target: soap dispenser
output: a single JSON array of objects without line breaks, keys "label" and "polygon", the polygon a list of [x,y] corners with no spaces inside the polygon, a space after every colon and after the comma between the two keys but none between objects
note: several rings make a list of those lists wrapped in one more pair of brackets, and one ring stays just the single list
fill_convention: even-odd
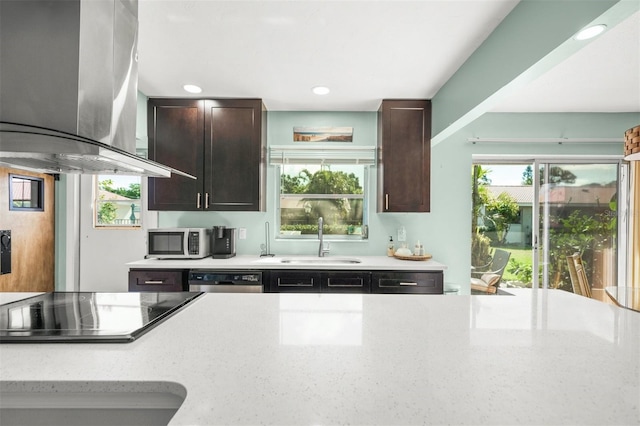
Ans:
[{"label": "soap dispenser", "polygon": [[395,251],[394,244],[392,236],[390,236],[389,239],[389,241],[387,249],[387,256],[391,256],[390,257],[394,256]]}]

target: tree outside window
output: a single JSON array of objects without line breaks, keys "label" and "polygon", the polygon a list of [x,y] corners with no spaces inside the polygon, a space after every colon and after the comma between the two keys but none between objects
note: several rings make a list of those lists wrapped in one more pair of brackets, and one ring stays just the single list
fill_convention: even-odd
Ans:
[{"label": "tree outside window", "polygon": [[323,232],[328,235],[356,236],[361,238],[364,221],[365,192],[364,185],[365,166],[308,165],[300,166],[284,165],[281,172],[280,199],[280,236],[295,238],[303,235],[318,234],[318,218],[323,216],[324,222]]},{"label": "tree outside window", "polygon": [[99,175],[96,180],[96,196],[95,221],[96,227],[140,227],[140,215],[141,205],[140,201],[141,189],[141,178],[137,176],[118,176]]}]

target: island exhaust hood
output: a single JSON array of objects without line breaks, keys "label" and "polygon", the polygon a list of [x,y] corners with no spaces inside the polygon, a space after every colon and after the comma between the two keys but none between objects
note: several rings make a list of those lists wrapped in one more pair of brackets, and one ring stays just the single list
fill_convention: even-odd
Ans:
[{"label": "island exhaust hood", "polygon": [[137,0],[1,0],[0,5],[0,165],[47,173],[126,174],[160,177],[169,177],[174,172],[195,179],[190,175],[136,155],[137,71]]}]

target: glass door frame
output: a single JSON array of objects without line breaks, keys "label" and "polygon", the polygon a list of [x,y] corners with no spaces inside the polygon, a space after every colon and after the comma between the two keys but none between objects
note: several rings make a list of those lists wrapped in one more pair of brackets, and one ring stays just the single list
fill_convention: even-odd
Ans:
[{"label": "glass door frame", "polygon": [[[503,165],[516,164],[531,165],[534,171],[533,176],[533,183],[532,222],[531,226],[532,234],[531,244],[532,252],[532,289],[548,288],[548,275],[549,251],[547,242],[549,237],[549,225],[548,216],[549,203],[545,203],[545,208],[548,213],[544,215],[545,226],[540,227],[540,213],[541,209],[540,192],[540,166],[545,164],[545,182],[548,182],[549,164],[618,164],[618,210],[617,269],[617,282],[626,282],[628,259],[628,227],[629,185],[629,164],[623,160],[621,155],[581,155],[577,156],[571,155],[495,155],[473,154],[472,159],[472,164]],[[543,283],[540,287],[540,274],[535,272],[540,270],[541,260],[540,252],[542,240],[542,251]]]},{"label": "glass door frame", "polygon": [[[623,161],[621,156],[551,156],[547,157],[537,157],[534,161],[534,192],[532,222],[532,227],[534,234],[532,250],[533,260],[533,271],[539,271],[541,258],[539,241],[542,241],[542,274],[533,274],[533,288],[540,288],[540,275],[542,276],[542,288],[549,288],[549,242],[550,217],[549,213],[550,205],[547,199],[540,201],[540,169],[543,165],[544,181],[548,183],[550,166],[557,164],[617,164],[618,168],[617,237],[616,251],[617,255],[617,282],[626,282],[628,258],[628,228],[629,164]],[[539,215],[544,208],[543,220],[541,223]]]}]

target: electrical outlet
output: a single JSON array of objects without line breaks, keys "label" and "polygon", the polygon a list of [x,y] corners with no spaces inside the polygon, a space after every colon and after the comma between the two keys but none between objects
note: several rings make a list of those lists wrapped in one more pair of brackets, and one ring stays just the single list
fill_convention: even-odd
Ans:
[{"label": "electrical outlet", "polygon": [[246,228],[239,228],[239,233],[238,238],[241,240],[245,240],[247,237],[247,232]]},{"label": "electrical outlet", "polygon": [[400,226],[402,227],[398,228],[397,235],[397,240],[400,242],[405,242],[406,240],[406,230],[404,226]]}]

